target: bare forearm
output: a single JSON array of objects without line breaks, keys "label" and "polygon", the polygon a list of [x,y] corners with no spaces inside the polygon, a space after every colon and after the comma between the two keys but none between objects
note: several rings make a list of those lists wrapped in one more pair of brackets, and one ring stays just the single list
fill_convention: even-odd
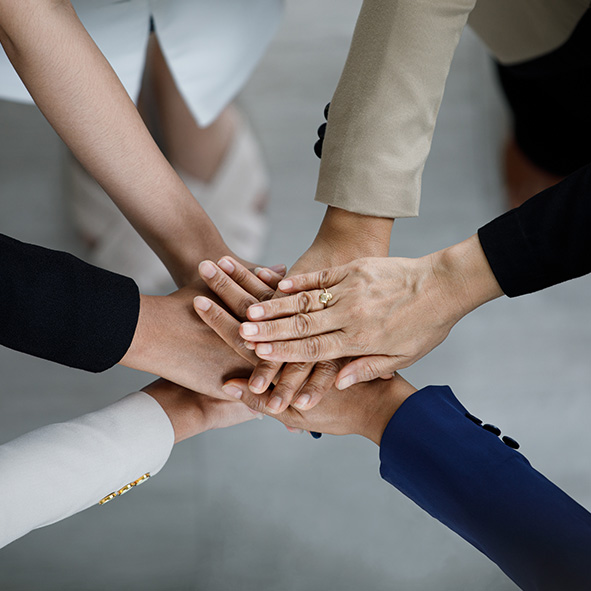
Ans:
[{"label": "bare forearm", "polygon": [[156,146],[133,104],[115,74],[82,25],[69,1],[52,1],[4,0],[0,5],[0,38],[8,56],[40,109],[57,132],[84,166],[98,181],[172,272],[178,284],[187,281],[196,259],[224,254],[226,249],[218,232]]}]

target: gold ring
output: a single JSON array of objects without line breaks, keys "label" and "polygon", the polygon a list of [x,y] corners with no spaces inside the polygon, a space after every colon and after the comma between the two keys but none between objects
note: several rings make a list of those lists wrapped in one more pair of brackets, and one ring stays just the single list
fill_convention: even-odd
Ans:
[{"label": "gold ring", "polygon": [[328,302],[329,302],[333,299],[333,295],[329,292],[328,292],[326,288],[322,288],[324,289],[324,293],[319,294],[319,300],[324,306],[326,309]]}]

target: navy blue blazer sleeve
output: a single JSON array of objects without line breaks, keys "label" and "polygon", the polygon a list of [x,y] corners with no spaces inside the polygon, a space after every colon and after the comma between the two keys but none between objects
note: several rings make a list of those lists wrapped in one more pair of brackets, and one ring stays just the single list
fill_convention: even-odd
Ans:
[{"label": "navy blue blazer sleeve", "polygon": [[94,372],[106,370],[118,362],[126,353],[132,341],[139,314],[139,290],[132,279],[94,267],[69,254],[24,243],[0,234],[0,344],[12,349],[72,367]]},{"label": "navy blue blazer sleeve", "polygon": [[541,591],[588,591],[591,587],[591,514],[531,466],[523,455],[504,444],[498,437],[467,418],[465,409],[447,386],[429,386],[419,391],[406,400],[390,421],[383,435],[380,452],[382,477],[430,514],[478,549],[494,562],[522,589]]},{"label": "navy blue blazer sleeve", "polygon": [[513,297],[537,291],[558,283],[591,273],[591,164],[575,172],[561,182],[531,198],[519,207],[508,212],[479,229],[478,233],[481,244],[495,277],[506,295]]}]

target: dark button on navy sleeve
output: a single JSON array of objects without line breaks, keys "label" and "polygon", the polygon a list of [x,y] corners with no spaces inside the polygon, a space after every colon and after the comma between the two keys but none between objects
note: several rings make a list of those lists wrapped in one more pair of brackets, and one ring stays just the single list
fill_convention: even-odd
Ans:
[{"label": "dark button on navy sleeve", "polygon": [[466,412],[465,415],[466,419],[467,418],[479,426],[482,425],[482,420],[468,412]]},{"label": "dark button on navy sleeve", "polygon": [[483,428],[484,429],[492,433],[497,436],[501,435],[501,431],[497,426],[490,424],[486,424],[482,425]]},{"label": "dark button on navy sleeve", "polygon": [[502,440],[505,444],[511,448],[516,450],[519,449],[520,445],[517,441],[512,438],[507,436],[502,436]]}]

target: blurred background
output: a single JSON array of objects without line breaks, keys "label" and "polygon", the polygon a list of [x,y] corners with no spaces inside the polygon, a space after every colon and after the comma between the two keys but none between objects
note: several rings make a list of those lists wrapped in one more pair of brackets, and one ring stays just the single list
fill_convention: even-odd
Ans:
[{"label": "blurred background", "polygon": [[[296,591],[330,589],[503,591],[516,588],[494,565],[380,479],[377,447],[358,437],[312,439],[291,434],[270,418],[223,431],[207,433],[178,445],[162,472],[146,486],[105,507],[94,507],[63,522],[31,533],[0,551],[0,589],[7,591],[53,590]],[[450,384],[461,401],[474,413],[516,439],[532,464],[586,507],[591,507],[589,359],[591,279],[587,277],[524,298],[496,300],[465,318],[439,348],[402,374],[418,388],[428,384]],[[326,207],[313,201],[319,162],[312,149],[325,105],[330,99],[343,66],[360,0],[301,0],[288,3],[280,31],[238,101],[259,136],[271,176],[270,231],[262,263],[292,263],[310,245]],[[395,221],[391,255],[417,257],[462,240],[505,209],[505,199],[498,156],[509,127],[488,56],[474,35],[466,30],[454,60],[424,178],[420,218]],[[61,182],[63,145],[35,107],[0,101],[0,232],[22,240],[84,256],[84,251],[68,221]],[[34,428],[95,410],[148,383],[152,377],[119,367],[99,375],[88,374],[0,348],[0,444]]]}]

